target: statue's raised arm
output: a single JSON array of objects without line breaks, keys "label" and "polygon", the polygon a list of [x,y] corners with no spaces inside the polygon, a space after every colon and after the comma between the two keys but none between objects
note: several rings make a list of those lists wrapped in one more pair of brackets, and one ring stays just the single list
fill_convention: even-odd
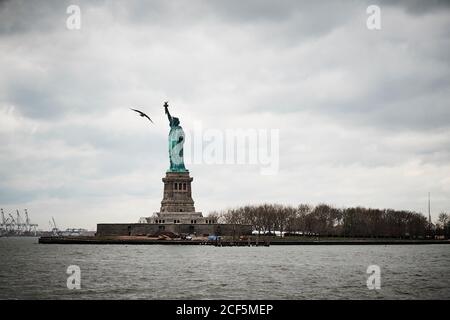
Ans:
[{"label": "statue's raised arm", "polygon": [[164,101],[165,114],[167,114],[170,124],[171,126],[172,122],[172,118],[168,110],[168,106],[169,107],[167,100],[165,103]]}]

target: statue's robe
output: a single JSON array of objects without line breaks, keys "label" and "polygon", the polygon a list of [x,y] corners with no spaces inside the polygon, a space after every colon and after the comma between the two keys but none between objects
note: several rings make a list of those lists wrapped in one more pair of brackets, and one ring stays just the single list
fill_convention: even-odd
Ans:
[{"label": "statue's robe", "polygon": [[183,153],[183,148],[185,137],[184,132],[181,126],[171,124],[171,129],[169,133],[168,141],[169,145],[170,172],[185,172],[187,171],[184,164]]}]

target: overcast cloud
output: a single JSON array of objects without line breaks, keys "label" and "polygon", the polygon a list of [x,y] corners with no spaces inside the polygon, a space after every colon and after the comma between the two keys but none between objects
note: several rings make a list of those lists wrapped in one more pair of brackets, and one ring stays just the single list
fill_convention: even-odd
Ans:
[{"label": "overcast cloud", "polygon": [[[169,99],[173,115],[179,117],[184,130],[188,132],[199,122],[203,128],[236,129],[241,128],[280,129],[280,165],[277,175],[261,175],[259,166],[190,164],[188,168],[194,178],[193,193],[196,209],[205,213],[243,204],[269,202],[292,204],[325,202],[339,207],[356,205],[412,210],[427,213],[427,193],[431,191],[433,219],[441,212],[450,210],[450,8],[445,1],[225,1],[6,1],[0,2],[0,206],[7,211],[27,208],[32,219],[45,230],[52,215],[60,227],[82,227],[92,229],[100,222],[134,222],[159,210],[163,187],[161,179],[168,167],[167,142],[168,124],[161,104]],[[366,7],[375,3],[381,7],[381,31],[371,31],[366,28]],[[81,7],[81,30],[66,29],[66,7],[75,3]],[[155,120],[152,127],[127,108],[139,106]]]}]

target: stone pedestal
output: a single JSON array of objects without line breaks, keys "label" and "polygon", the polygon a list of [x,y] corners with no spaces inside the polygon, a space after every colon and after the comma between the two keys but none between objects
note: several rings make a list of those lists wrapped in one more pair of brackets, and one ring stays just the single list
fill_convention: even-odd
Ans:
[{"label": "stone pedestal", "polygon": [[150,217],[142,217],[139,221],[140,223],[163,224],[213,224],[217,222],[210,218],[203,217],[202,212],[195,212],[194,202],[192,198],[191,185],[193,178],[189,176],[189,171],[184,172],[167,172],[165,177],[162,180],[164,184],[164,189],[160,212],[156,212]]},{"label": "stone pedestal", "polygon": [[164,186],[163,201],[162,199],[160,212],[171,212],[173,213],[178,212],[182,213],[189,212],[195,212],[194,202],[192,198],[191,187],[191,182],[194,180],[190,176],[188,171],[184,172],[167,172],[166,177],[162,179]]}]

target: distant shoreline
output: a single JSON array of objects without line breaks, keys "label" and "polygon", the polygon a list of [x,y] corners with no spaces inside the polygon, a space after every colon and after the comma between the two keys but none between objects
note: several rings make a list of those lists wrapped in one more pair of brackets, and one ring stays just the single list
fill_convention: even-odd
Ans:
[{"label": "distant shoreline", "polygon": [[[261,246],[264,242],[273,245],[416,245],[439,244],[450,244],[450,240],[383,240],[363,239],[353,240],[349,239],[335,240],[302,240],[267,239],[263,240],[234,240],[221,241],[226,246],[232,245],[235,246]],[[73,237],[40,237],[38,241],[41,244],[93,244],[97,245],[102,244],[146,245],[217,245],[217,241],[191,240],[161,240],[135,237],[125,238],[118,238]]]}]

